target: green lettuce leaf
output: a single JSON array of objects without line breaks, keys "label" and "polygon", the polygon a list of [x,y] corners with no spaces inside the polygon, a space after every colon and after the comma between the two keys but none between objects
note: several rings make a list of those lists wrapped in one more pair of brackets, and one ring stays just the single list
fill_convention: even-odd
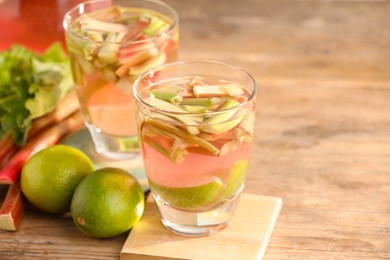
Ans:
[{"label": "green lettuce leaf", "polygon": [[22,145],[25,143],[29,129],[31,128],[32,119],[42,116],[54,110],[59,102],[71,89],[73,85],[69,63],[60,44],[56,43],[47,49],[44,53],[40,55],[20,45],[14,45],[8,50],[0,53],[0,138],[8,132],[12,132],[13,139],[17,144]]}]

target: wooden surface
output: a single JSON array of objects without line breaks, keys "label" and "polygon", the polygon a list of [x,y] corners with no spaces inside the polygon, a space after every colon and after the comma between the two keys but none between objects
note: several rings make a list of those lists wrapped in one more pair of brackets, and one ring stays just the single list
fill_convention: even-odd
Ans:
[{"label": "wooden surface", "polygon": [[[244,1],[168,0],[180,14],[180,60],[209,59],[225,61],[242,67],[254,75],[259,85],[256,128],[256,134],[245,192],[279,197],[283,198],[283,208],[263,259],[390,259],[390,2],[378,0],[322,0],[248,0]],[[77,231],[69,218],[59,218],[43,214],[29,208],[20,231],[16,233],[0,231],[0,259],[117,259],[127,234],[111,239],[101,240],[90,238]]]},{"label": "wooden surface", "polygon": [[282,204],[282,200],[276,197],[264,196],[245,193],[241,195],[236,212],[232,221],[225,229],[211,236],[201,237],[192,237],[179,236],[169,231],[162,225],[157,208],[154,203],[153,197],[149,196],[144,214],[140,222],[134,227],[126,241],[121,251],[121,260],[155,260],[159,257],[166,260],[177,260],[181,259],[186,260],[220,259],[222,251],[224,259],[261,259],[265,251],[278,217]]}]

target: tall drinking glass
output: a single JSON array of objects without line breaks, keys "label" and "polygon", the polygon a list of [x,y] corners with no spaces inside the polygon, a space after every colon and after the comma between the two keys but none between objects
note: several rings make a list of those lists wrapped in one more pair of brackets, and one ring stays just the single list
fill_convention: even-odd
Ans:
[{"label": "tall drinking glass", "polygon": [[78,5],[65,14],[63,24],[65,31],[67,49],[70,58],[75,87],[87,128],[89,129],[96,151],[106,157],[116,159],[128,159],[133,157],[139,152],[132,88],[135,78],[145,71],[154,67],[176,59],[178,35],[178,15],[171,7],[158,0],[93,0]]},{"label": "tall drinking glass", "polygon": [[254,132],[256,84],[252,76],[240,69],[223,63],[208,61],[200,62],[178,62],[166,64],[143,73],[136,81],[133,92],[136,100],[138,130],[145,169],[152,194],[160,213],[163,225],[172,231],[183,235],[194,236],[210,235],[226,227],[231,219],[243,189]]}]

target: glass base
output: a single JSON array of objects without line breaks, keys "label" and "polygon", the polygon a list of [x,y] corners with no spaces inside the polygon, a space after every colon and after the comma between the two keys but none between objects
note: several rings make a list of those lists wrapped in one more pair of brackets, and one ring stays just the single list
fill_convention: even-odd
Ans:
[{"label": "glass base", "polygon": [[161,216],[161,222],[168,230],[181,235],[194,237],[195,236],[206,236],[214,234],[227,227],[233,216],[242,190],[242,188],[236,195],[227,200],[208,211],[199,212],[182,210],[172,207],[160,200],[159,197],[153,194],[154,199]]},{"label": "glass base", "polygon": [[143,163],[142,157],[140,153],[135,153],[129,158],[114,159],[105,157],[95,151],[94,144],[89,133],[88,129],[84,128],[80,130],[67,136],[61,140],[61,144],[69,145],[78,149],[85,153],[90,158],[93,163],[96,170],[105,167],[113,167],[120,168],[127,171],[133,175],[140,183],[144,191],[149,190],[149,186],[147,180]]},{"label": "glass base", "polygon": [[139,144],[137,135],[128,137],[124,137],[112,135],[107,134],[103,132],[98,128],[91,124],[87,124],[87,128],[88,128],[95,147],[96,152],[108,158],[115,159],[121,159],[119,160],[127,159],[131,159],[135,157],[139,154]]}]

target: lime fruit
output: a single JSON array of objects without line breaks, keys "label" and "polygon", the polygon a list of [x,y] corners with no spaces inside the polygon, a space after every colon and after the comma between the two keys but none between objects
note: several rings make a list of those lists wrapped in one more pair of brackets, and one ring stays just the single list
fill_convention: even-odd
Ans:
[{"label": "lime fruit", "polygon": [[73,194],[77,186],[83,178],[94,171],[94,167],[89,157],[79,150],[70,146],[62,145],[55,145],[39,151],[35,154],[27,161],[22,170],[20,183],[22,191],[26,198],[36,207],[44,212],[56,214],[63,214],[69,211]]},{"label": "lime fruit", "polygon": [[220,197],[222,199],[221,200],[229,198],[235,194],[241,187],[243,185],[248,167],[248,160],[239,160],[237,161],[236,161],[232,168],[229,178],[226,184],[226,186]]},{"label": "lime fruit", "polygon": [[223,187],[223,182],[219,178],[215,177],[210,182],[203,184],[194,186],[186,187],[172,187],[160,185],[149,181],[153,193],[157,195],[166,202],[170,204],[171,206],[186,209],[194,209],[205,206],[211,202],[215,201],[215,199],[219,194]]},{"label": "lime fruit", "polygon": [[99,238],[104,238],[116,236],[129,230],[138,222],[143,213],[145,204],[143,191],[140,184],[132,175],[125,171],[117,168],[102,168],[83,179],[75,191],[71,205],[71,212],[74,223],[79,230],[88,235]]}]

